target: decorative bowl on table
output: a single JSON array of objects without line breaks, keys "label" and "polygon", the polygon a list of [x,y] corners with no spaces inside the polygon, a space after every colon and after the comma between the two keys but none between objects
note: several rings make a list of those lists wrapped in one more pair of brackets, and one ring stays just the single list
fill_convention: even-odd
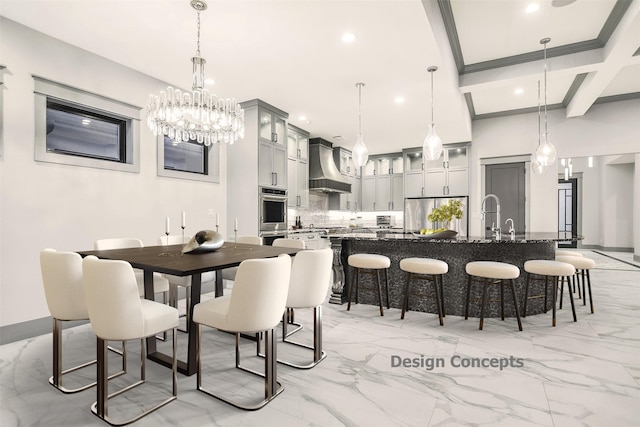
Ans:
[{"label": "decorative bowl on table", "polygon": [[457,236],[458,232],[453,230],[443,230],[437,232],[421,234],[423,233],[413,233],[414,236],[425,239],[452,239]]},{"label": "decorative bowl on table", "polygon": [[182,253],[199,253],[215,251],[224,245],[224,240],[221,234],[212,230],[203,230],[196,233],[182,249]]}]

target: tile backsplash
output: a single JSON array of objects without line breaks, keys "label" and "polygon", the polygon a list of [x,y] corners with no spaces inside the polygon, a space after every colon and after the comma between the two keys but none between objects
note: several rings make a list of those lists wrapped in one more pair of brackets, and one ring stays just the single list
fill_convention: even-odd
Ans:
[{"label": "tile backsplash", "polygon": [[318,228],[342,226],[347,227],[351,224],[361,227],[376,227],[376,217],[379,215],[390,215],[395,217],[395,227],[402,228],[403,224],[403,212],[399,211],[385,212],[376,211],[376,212],[359,212],[339,211],[329,210],[329,198],[327,194],[320,194],[311,192],[309,198],[309,209],[288,209],[288,222],[289,228],[294,227],[296,216],[301,216],[302,227],[311,227]]}]

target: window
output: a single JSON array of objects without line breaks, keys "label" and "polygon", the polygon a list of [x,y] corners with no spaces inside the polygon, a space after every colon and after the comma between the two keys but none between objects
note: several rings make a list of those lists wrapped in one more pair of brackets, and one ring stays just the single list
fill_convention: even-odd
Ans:
[{"label": "window", "polygon": [[164,135],[164,169],[206,175],[208,171],[208,164],[207,147],[194,141],[184,142],[178,142]]},{"label": "window", "polygon": [[35,159],[39,161],[139,173],[139,134],[140,108],[95,94],[38,77],[33,75],[35,90],[35,142],[36,146]]},{"label": "window", "polygon": [[163,135],[158,135],[158,175],[167,177],[219,183],[219,166],[220,148],[219,144],[213,144],[209,146],[198,143],[194,140],[187,142],[176,142],[170,137]]},{"label": "window", "polygon": [[46,122],[46,152],[52,152],[124,163],[126,163],[126,120],[113,118],[48,99],[47,103]]}]

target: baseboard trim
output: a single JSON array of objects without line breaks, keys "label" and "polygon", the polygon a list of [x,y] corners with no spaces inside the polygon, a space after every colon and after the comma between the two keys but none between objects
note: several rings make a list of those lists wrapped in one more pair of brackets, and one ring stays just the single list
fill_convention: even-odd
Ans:
[{"label": "baseboard trim", "polygon": [[[18,341],[52,333],[52,317],[48,317],[40,318],[0,327],[0,346]],[[66,329],[89,323],[87,319],[82,321],[74,321],[62,322],[62,328]]]},{"label": "baseboard trim", "polygon": [[596,250],[614,252],[633,252],[635,248],[631,247],[607,247],[599,245],[578,245],[578,249]]}]

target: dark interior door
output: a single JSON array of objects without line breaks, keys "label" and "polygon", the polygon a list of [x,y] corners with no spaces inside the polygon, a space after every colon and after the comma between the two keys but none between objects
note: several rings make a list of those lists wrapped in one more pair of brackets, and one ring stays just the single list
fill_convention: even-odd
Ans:
[{"label": "dark interior door", "polygon": [[[577,178],[571,178],[567,180],[559,180],[558,185],[558,232],[570,232],[574,235],[577,235]],[[577,242],[575,241],[570,242],[559,242],[557,246],[562,247],[577,248]]]},{"label": "dark interior door", "polygon": [[[521,234],[525,232],[525,165],[523,161],[518,163],[514,163],[486,165],[485,170],[485,194],[494,194],[499,198],[501,207],[501,222],[500,226],[503,236],[508,235],[509,226],[505,225],[508,218],[513,219],[516,234]],[[491,225],[497,223],[495,202],[492,198],[485,201],[485,210],[489,212],[485,216],[485,237],[492,237]]]}]

